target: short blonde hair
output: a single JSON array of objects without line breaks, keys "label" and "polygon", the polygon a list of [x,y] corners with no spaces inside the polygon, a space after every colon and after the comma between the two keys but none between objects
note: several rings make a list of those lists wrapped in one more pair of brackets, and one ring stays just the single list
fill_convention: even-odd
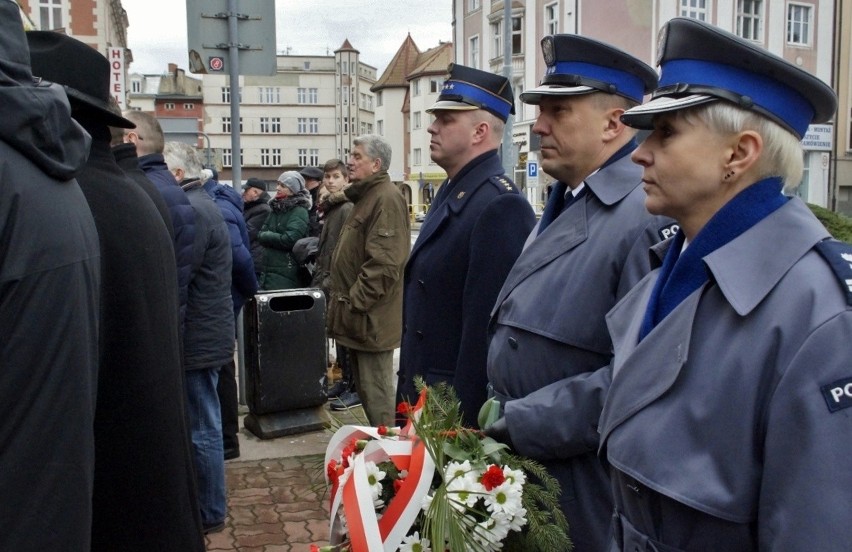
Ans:
[{"label": "short blonde hair", "polygon": [[756,112],[743,109],[724,101],[716,101],[679,112],[687,120],[694,118],[700,120],[711,129],[721,134],[733,134],[746,130],[751,130],[760,134],[763,139],[764,149],[757,165],[758,173],[761,178],[780,177],[786,188],[794,188],[800,184],[803,173],[803,151],[799,140],[795,135],[770,119]]}]

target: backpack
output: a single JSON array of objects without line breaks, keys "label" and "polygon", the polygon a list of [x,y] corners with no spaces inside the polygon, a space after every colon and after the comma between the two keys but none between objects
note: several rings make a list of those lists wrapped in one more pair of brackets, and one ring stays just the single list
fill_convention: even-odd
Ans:
[{"label": "backpack", "polygon": [[310,236],[297,240],[293,247],[292,252],[297,262],[299,269],[299,278],[302,287],[309,287],[313,277],[316,267],[316,258],[319,246],[319,237]]}]

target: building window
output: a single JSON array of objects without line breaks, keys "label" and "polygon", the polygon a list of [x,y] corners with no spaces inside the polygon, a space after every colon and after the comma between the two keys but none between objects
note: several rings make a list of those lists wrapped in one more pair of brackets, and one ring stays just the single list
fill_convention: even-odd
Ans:
[{"label": "building window", "polygon": [[260,91],[259,98],[260,103],[273,104],[280,103],[280,88],[276,87],[260,87]]},{"label": "building window", "polygon": [[376,103],[377,107],[379,107],[383,105],[383,95],[382,91],[380,91],[376,93]]},{"label": "building window", "polygon": [[762,0],[738,0],[737,5],[737,34],[744,39],[761,42],[762,40]]},{"label": "building window", "polygon": [[344,105],[348,105],[349,103],[349,87],[347,86],[342,86],[341,89],[341,94],[342,104]]},{"label": "building window", "polygon": [[432,78],[430,81],[430,93],[440,93],[443,85],[443,79]]},{"label": "building window", "polygon": [[281,131],[280,117],[260,117],[260,133],[280,133]]},{"label": "building window", "polygon": [[468,0],[468,13],[473,12],[480,9],[481,7],[481,0]]},{"label": "building window", "polygon": [[132,81],[131,82],[131,93],[141,93],[142,91],[142,82],[139,80],[134,80]]},{"label": "building window", "polygon": [[492,22],[490,26],[492,34],[492,47],[491,58],[503,57],[502,40],[502,20],[500,21]]},{"label": "building window", "polygon": [[421,113],[422,112],[418,111],[413,113],[412,128],[414,130],[420,129],[422,124],[421,119]]},{"label": "building window", "polygon": [[795,45],[806,46],[810,45],[811,38],[810,35],[812,6],[806,5],[789,3],[787,11],[787,43]]},{"label": "building window", "polygon": [[300,104],[318,104],[318,88],[297,88],[297,102]]},{"label": "building window", "polygon": [[302,166],[315,166],[319,165],[319,149],[308,149],[302,148],[298,150],[298,164]]},{"label": "building window", "polygon": [[225,103],[230,103],[230,87],[221,87],[221,94],[222,102]]},{"label": "building window", "polygon": [[62,14],[63,11],[62,0],[39,0],[39,10],[41,30],[51,30],[63,28],[64,24]]},{"label": "building window", "polygon": [[559,34],[559,14],[558,3],[554,3],[545,6],[545,35]]},{"label": "building window", "polygon": [[222,132],[225,133],[230,133],[231,131],[231,117],[222,117]]},{"label": "building window", "polygon": [[168,111],[176,110],[175,109],[175,103],[169,102],[168,102],[164,104],[164,109]]},{"label": "building window", "polygon": [[268,167],[277,167],[281,166],[281,149],[271,149],[261,148],[261,165]]},{"label": "building window", "polygon": [[309,61],[305,61],[303,65],[305,71],[306,70],[310,70],[311,66],[311,62]]},{"label": "building window", "polygon": [[377,134],[381,136],[385,135],[384,134],[384,129],[383,120],[380,120],[376,122]]},{"label": "building window", "polygon": [[412,163],[413,165],[417,166],[421,165],[422,161],[422,150],[419,148],[415,148],[414,150],[413,148]]},{"label": "building window", "polygon": [[195,107],[193,103],[184,103],[183,105],[183,109],[186,110],[193,110]]},{"label": "building window", "polygon": [[297,132],[300,134],[318,134],[318,118],[297,118]]},{"label": "building window", "polygon": [[420,78],[412,80],[412,95],[416,97],[420,95]]},{"label": "building window", "polygon": [[696,19],[702,21],[707,21],[707,15],[706,0],[680,0],[681,7],[680,8],[680,16]]},{"label": "building window", "polygon": [[232,150],[229,148],[224,148],[222,151],[222,163],[224,167],[232,167]]},{"label": "building window", "polygon": [[479,55],[480,57],[479,48],[479,36],[474,36],[469,39],[468,64],[470,67],[478,69],[480,68]]},{"label": "building window", "polygon": [[523,54],[523,32],[522,17],[512,17],[512,55]]}]

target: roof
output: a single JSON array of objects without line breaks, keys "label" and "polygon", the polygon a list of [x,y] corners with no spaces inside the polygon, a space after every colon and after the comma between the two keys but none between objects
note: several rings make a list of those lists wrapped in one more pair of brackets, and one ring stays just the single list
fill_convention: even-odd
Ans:
[{"label": "roof", "polygon": [[442,42],[436,47],[430,49],[420,55],[418,59],[418,65],[407,75],[407,80],[430,74],[444,75],[448,73],[448,65],[453,61],[453,46],[452,42]]},{"label": "roof", "polygon": [[343,45],[334,52],[337,53],[343,51],[352,51],[357,53],[361,53],[356,49],[354,48],[348,40],[348,39],[349,38],[345,39]]},{"label": "roof", "polygon": [[376,92],[385,88],[408,88],[407,76],[411,71],[419,65],[420,51],[409,33],[389,64],[376,83],[371,87],[371,91]]}]

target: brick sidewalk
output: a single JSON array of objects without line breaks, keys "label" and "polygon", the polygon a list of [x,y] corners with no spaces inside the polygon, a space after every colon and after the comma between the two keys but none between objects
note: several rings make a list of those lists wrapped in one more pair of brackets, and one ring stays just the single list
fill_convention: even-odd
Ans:
[{"label": "brick sidewalk", "polygon": [[328,544],[328,497],[320,468],[323,458],[319,455],[249,461],[235,461],[226,463],[226,478],[229,514],[226,520],[226,526],[223,532],[207,535],[207,551],[274,552],[287,552],[308,551],[311,543]]}]

